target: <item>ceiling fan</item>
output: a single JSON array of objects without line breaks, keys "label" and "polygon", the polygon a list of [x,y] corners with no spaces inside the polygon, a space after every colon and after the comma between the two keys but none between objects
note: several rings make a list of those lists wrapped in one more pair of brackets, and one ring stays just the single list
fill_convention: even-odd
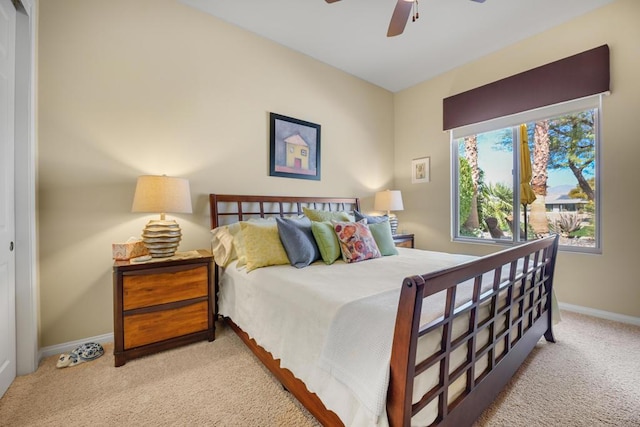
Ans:
[{"label": "ceiling fan", "polygon": [[[402,34],[413,9],[412,20],[414,21],[419,18],[418,7],[418,0],[397,0],[397,2],[392,15],[387,34],[387,37],[393,37]],[[333,3],[341,0],[324,0],[328,3]],[[479,3],[484,3],[486,0],[470,0]]]}]

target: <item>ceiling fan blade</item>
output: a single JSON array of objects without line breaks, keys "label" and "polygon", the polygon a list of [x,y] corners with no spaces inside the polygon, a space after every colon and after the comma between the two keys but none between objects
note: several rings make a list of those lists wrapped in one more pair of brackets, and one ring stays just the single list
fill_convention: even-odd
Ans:
[{"label": "ceiling fan blade", "polygon": [[412,9],[413,3],[412,1],[398,0],[393,12],[389,26],[387,34],[388,38],[389,37],[397,36],[403,32],[407,22]]},{"label": "ceiling fan blade", "polygon": [[[480,3],[484,3],[486,1],[484,0],[472,0],[472,1]],[[332,1],[336,1],[338,0],[334,0]]]},{"label": "ceiling fan blade", "polygon": [[328,3],[333,3],[341,0],[324,0]]}]

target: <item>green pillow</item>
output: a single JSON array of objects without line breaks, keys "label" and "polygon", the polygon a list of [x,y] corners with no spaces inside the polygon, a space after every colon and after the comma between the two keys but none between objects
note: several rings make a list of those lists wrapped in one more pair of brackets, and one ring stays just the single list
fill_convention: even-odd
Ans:
[{"label": "green pillow", "polygon": [[334,263],[341,255],[340,245],[332,224],[329,222],[324,222],[312,221],[311,226],[312,233],[318,246],[323,261],[328,265]]},{"label": "green pillow", "polygon": [[397,249],[395,245],[391,231],[390,225],[388,220],[385,221],[368,225],[372,235],[378,246],[378,248],[383,256],[394,255],[398,255]]},{"label": "green pillow", "polygon": [[304,215],[308,217],[312,221],[320,222],[341,221],[352,221],[352,219],[347,212],[341,211],[329,211],[312,209],[303,207],[303,211]]}]

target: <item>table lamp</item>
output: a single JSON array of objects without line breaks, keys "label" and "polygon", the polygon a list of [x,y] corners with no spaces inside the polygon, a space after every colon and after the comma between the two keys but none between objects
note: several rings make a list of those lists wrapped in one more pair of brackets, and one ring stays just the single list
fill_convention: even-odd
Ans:
[{"label": "table lamp", "polygon": [[397,235],[398,221],[396,215],[391,213],[391,211],[398,211],[403,210],[403,204],[401,191],[395,190],[388,190],[379,192],[375,193],[374,205],[374,209],[380,211],[386,211],[388,216],[391,229],[393,235]]},{"label": "table lamp", "polygon": [[165,213],[192,213],[192,209],[189,180],[181,178],[169,177],[165,175],[159,176],[146,175],[138,177],[132,208],[132,212],[145,212],[160,213],[160,220],[150,220],[145,227],[142,234],[142,239],[151,256],[155,258],[172,257],[176,251],[182,236],[180,227],[175,220],[165,220]]}]

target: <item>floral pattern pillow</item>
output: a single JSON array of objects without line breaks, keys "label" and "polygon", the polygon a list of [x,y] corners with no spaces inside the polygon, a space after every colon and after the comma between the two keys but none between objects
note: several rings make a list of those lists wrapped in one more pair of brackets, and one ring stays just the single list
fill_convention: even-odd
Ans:
[{"label": "floral pattern pillow", "polygon": [[365,220],[358,222],[341,222],[333,221],[333,226],[339,241],[343,260],[348,263],[352,263],[375,258],[382,257],[377,245]]}]

